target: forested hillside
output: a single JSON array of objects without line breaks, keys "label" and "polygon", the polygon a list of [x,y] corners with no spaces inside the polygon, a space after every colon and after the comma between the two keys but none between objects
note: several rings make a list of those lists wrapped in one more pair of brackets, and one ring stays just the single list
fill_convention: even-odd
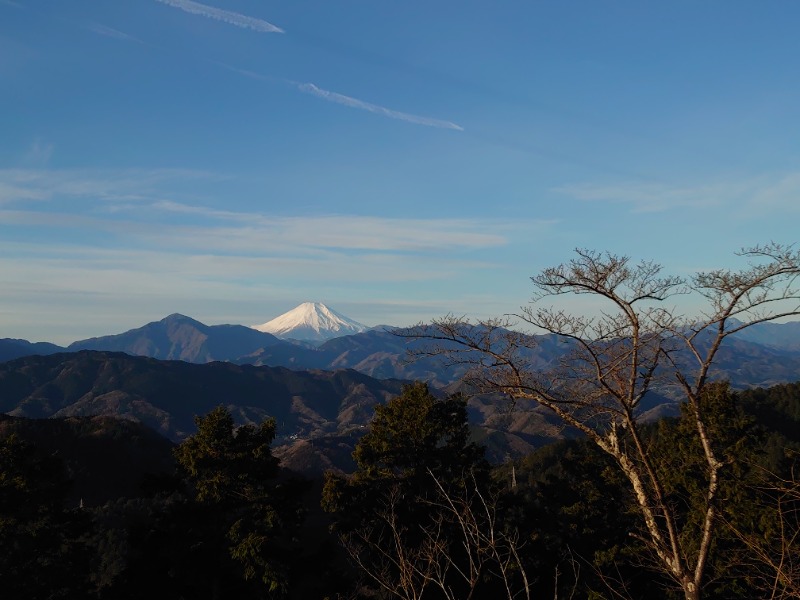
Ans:
[{"label": "forested hillside", "polygon": [[[469,439],[464,398],[434,398],[421,383],[377,409],[373,422],[357,444],[353,475],[330,475],[323,481],[301,480],[281,468],[270,449],[275,433],[275,421],[235,428],[230,412],[221,407],[198,419],[196,433],[177,446],[141,425],[109,418],[74,417],[42,420],[6,417],[0,423],[0,582],[6,598],[138,598],[150,596],[268,598],[383,597],[391,587],[404,597],[423,591],[428,598],[572,597],[669,599],[680,595],[667,579],[645,563],[634,501],[613,462],[585,438],[551,444],[518,461],[492,465],[484,460],[484,449]],[[720,529],[709,559],[710,578],[703,595],[709,598],[791,596],[798,591],[797,544],[800,485],[793,477],[800,453],[800,383],[725,394],[708,407],[719,453],[727,460],[720,498]],[[656,468],[668,470],[665,493],[685,523],[693,522],[701,455],[683,431],[692,421],[684,417],[651,423],[644,431]],[[689,547],[697,541],[687,536],[683,541]]]}]

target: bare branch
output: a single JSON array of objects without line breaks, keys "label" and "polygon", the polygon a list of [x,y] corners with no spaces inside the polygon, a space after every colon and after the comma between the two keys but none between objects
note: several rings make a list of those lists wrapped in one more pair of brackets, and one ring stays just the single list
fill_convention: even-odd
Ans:
[{"label": "bare branch", "polygon": [[[661,265],[644,261],[634,265],[630,257],[579,249],[571,261],[546,269],[531,279],[535,289],[532,303],[513,318],[545,332],[541,337],[514,331],[515,320],[508,317],[475,323],[451,315],[404,333],[431,343],[419,354],[445,357],[453,364],[469,365],[468,380],[480,391],[502,392],[513,399],[528,398],[550,410],[564,422],[580,430],[614,459],[631,486],[644,527],[643,540],[652,551],[661,570],[680,586],[688,600],[699,600],[704,583],[707,561],[716,530],[718,492],[723,464],[717,457],[701,399],[708,389],[712,366],[726,338],[754,325],[800,314],[800,292],[796,285],[800,272],[800,253],[791,246],[772,243],[743,250],[738,254],[750,262],[741,270],[722,269],[698,273],[688,279],[663,274]],[[677,518],[673,506],[666,501],[664,483],[639,432],[637,409],[653,388],[677,389],[690,409],[705,468],[705,499],[697,518],[699,547],[690,549],[681,544],[687,524]],[[588,317],[541,304],[546,299],[585,294],[594,296],[602,305],[596,317]],[[706,309],[701,318],[685,318],[664,302],[681,294],[694,294],[706,300]],[[542,361],[543,345],[551,355],[550,362]]]}]

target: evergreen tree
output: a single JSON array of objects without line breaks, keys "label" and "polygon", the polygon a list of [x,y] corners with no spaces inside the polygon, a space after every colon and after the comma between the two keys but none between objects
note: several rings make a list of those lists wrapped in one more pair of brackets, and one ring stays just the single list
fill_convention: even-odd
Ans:
[{"label": "evergreen tree", "polygon": [[0,588],[4,598],[36,599],[65,598],[78,594],[85,588],[88,556],[80,537],[88,523],[79,511],[65,509],[65,502],[70,486],[63,460],[55,456],[41,454],[34,445],[13,434],[0,441]]},{"label": "evergreen tree", "polygon": [[442,400],[435,399],[425,384],[418,383],[406,387],[400,396],[376,408],[370,431],[360,440],[353,455],[357,464],[356,472],[349,477],[328,473],[323,492],[323,508],[333,514],[333,525],[351,559],[371,583],[372,593],[398,598],[417,599],[423,596],[443,599],[487,597],[513,597],[520,591],[527,598],[529,586],[518,552],[516,530],[506,531],[503,527],[501,504],[491,485],[483,448],[471,442],[464,397],[455,396]]},{"label": "evergreen tree", "polygon": [[217,541],[226,553],[218,558],[222,564],[232,559],[244,579],[259,582],[257,589],[262,596],[285,593],[288,585],[288,564],[292,549],[292,535],[300,519],[297,488],[279,477],[278,461],[272,454],[270,446],[275,436],[275,421],[271,418],[258,426],[246,425],[236,428],[229,410],[219,406],[206,416],[196,418],[198,432],[184,441],[175,451],[175,456],[193,490],[192,494],[205,518],[222,538]]}]

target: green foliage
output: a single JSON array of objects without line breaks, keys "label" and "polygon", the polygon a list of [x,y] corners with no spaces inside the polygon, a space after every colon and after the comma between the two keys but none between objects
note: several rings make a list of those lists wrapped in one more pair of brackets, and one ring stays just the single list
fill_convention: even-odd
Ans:
[{"label": "green foliage", "polygon": [[[464,532],[448,504],[448,498],[469,513],[472,503],[489,497],[488,465],[483,457],[484,449],[470,442],[465,400],[459,395],[440,400],[433,396],[425,384],[417,383],[406,387],[401,395],[376,408],[369,432],[358,443],[353,455],[357,465],[356,472],[347,477],[327,472],[322,497],[322,508],[332,514],[333,526],[353,560],[377,589],[392,590],[401,597],[415,597],[431,583],[433,565],[452,560],[454,565],[464,559]],[[450,587],[465,586],[465,581],[447,580]]]},{"label": "green foliage", "polygon": [[[332,561],[334,540],[326,546],[322,516],[303,530],[303,555],[297,553],[298,490],[282,474],[270,448],[275,433],[272,421],[237,428],[229,412],[220,408],[197,420],[198,430],[175,452],[181,467],[180,477],[161,472],[146,492],[136,491],[144,469],[170,469],[170,461],[147,459],[147,466],[119,470],[116,457],[128,453],[140,458],[164,454],[165,441],[125,422],[71,419],[63,422],[0,418],[0,594],[4,598],[88,598],[122,600],[157,596],[173,598],[264,598],[284,593],[293,597],[317,597],[347,588],[348,568]],[[495,532],[519,532],[521,559],[531,577],[531,598],[614,598],[616,592],[634,598],[668,599],[679,597],[648,567],[642,543],[636,539],[641,524],[625,481],[615,463],[587,440],[566,441],[542,448],[515,465],[516,488],[512,489],[511,463],[496,468],[489,483],[481,448],[470,442],[464,398],[437,399],[420,383],[376,410],[373,424],[356,449],[357,470],[352,476],[328,475],[324,502],[338,533],[369,532],[372,549],[360,556],[374,566],[378,544],[386,541],[386,499],[394,499],[394,516],[409,557],[421,547],[422,529],[440,521],[442,546],[461,569],[466,563],[459,534],[448,514],[434,503],[442,499],[435,480],[467,511],[477,490],[492,504]],[[775,571],[798,564],[798,447],[800,443],[800,384],[737,392],[716,383],[699,403],[717,457],[724,463],[717,503],[719,524],[709,559],[704,598],[761,598],[799,593],[800,578],[794,570]],[[643,428],[643,439],[665,484],[665,493],[684,533],[681,542],[688,550],[698,546],[696,507],[703,503],[704,464],[689,406],[683,406],[680,418],[660,421]],[[121,498],[106,496],[77,510],[79,479],[93,473]],[[498,598],[495,564],[484,572],[472,598]],[[84,447],[78,440],[100,436],[105,442]],[[465,589],[451,575],[449,582],[456,596]],[[91,455],[105,451],[102,462]],[[432,588],[424,596],[435,598]]]},{"label": "green foliage", "polygon": [[225,530],[228,556],[239,564],[244,579],[260,581],[269,594],[285,592],[287,585],[287,573],[285,565],[292,531],[299,519],[297,491],[276,480],[278,473],[278,461],[272,455],[270,446],[275,437],[275,419],[268,419],[258,426],[246,425],[236,428],[231,413],[221,405],[204,417],[196,417],[197,433],[185,440],[175,451],[176,460],[194,489],[196,501],[210,509],[211,522]]},{"label": "green foliage", "polygon": [[[63,463],[55,457],[39,455],[35,446],[13,434],[0,442],[0,514],[5,515],[14,512],[13,520],[28,519],[35,519],[37,515],[53,513],[61,509],[70,485],[65,473]],[[0,520],[0,527],[9,522],[10,517],[6,516]]]},{"label": "green foliage", "polygon": [[357,445],[354,454],[358,469],[355,475],[359,480],[386,477],[398,478],[415,477],[428,468],[437,474],[458,473],[482,461],[483,449],[469,441],[465,398],[454,396],[444,400],[437,400],[429,391],[426,384],[416,383],[405,388],[402,394],[385,405],[377,406],[369,431]]},{"label": "green foliage", "polygon": [[82,577],[86,572],[86,550],[79,535],[82,519],[80,514],[65,510],[64,502],[70,487],[63,464],[59,458],[41,454],[34,445],[24,441],[14,434],[0,441],[0,589],[6,598],[53,598],[66,597],[79,592],[85,584]]},{"label": "green foliage", "polygon": [[383,405],[377,406],[369,431],[358,443],[353,455],[357,465],[355,473],[348,478],[331,473],[327,473],[323,494],[323,508],[337,516],[337,525],[342,527],[347,520],[357,524],[368,518],[375,501],[385,496],[389,489],[400,489],[401,494],[419,495],[433,489],[431,474],[445,485],[461,482],[471,473],[486,474],[488,467],[483,457],[483,448],[470,442],[465,399],[457,395],[441,401],[431,394],[426,384],[416,383],[405,387],[402,394]]},{"label": "green foliage", "polygon": [[679,541],[687,557],[694,561],[698,554],[707,503],[708,467],[697,431],[695,410],[700,411],[715,456],[722,464],[719,474],[719,487],[713,503],[718,523],[709,554],[707,572],[709,582],[704,590],[704,598],[724,598],[746,594],[737,581],[735,552],[736,543],[723,523],[750,521],[758,510],[750,487],[756,481],[752,467],[759,459],[763,438],[754,418],[743,410],[736,395],[725,381],[708,385],[695,407],[687,403],[680,404],[680,418],[662,420],[649,430],[648,440],[655,467],[664,487],[666,502],[672,507],[680,532]]},{"label": "green foliage", "polygon": [[[631,509],[634,504],[621,473],[611,458],[586,438],[559,442],[545,446],[515,464],[516,491],[506,497],[508,516],[528,543],[523,547],[525,561],[530,571],[539,574],[531,597],[558,598],[580,597],[601,598],[608,593],[609,580],[624,580],[626,589],[635,597],[655,597],[645,584],[653,578],[637,566],[629,566],[632,560],[636,563],[642,548],[629,534],[635,530],[636,514]],[[492,476],[506,483],[510,478],[511,463],[496,469]]]},{"label": "green foliage", "polygon": [[272,456],[270,446],[275,436],[275,419],[268,419],[258,426],[246,425],[235,429],[233,418],[228,409],[219,406],[204,417],[196,417],[197,433],[185,440],[175,451],[176,459],[195,488],[197,501],[221,504],[239,504],[264,500],[269,494],[268,481],[276,476],[278,461]]},{"label": "green foliage", "polygon": [[[643,558],[648,556],[640,539],[642,526],[627,484],[617,466],[588,440],[575,440],[544,447],[520,462],[515,475],[519,485],[516,522],[530,535],[527,558],[538,573],[569,572],[569,562],[576,559],[583,566],[578,589],[588,597],[613,597],[608,586],[634,597],[672,598],[669,583]],[[720,522],[709,557],[709,581],[703,592],[705,598],[760,597],[752,585],[745,565],[752,563],[733,530],[761,531],[763,536],[777,536],[778,521],[759,489],[768,463],[764,446],[773,436],[746,408],[754,408],[724,383],[709,385],[699,404],[717,458],[724,463],[720,473],[720,487],[715,503]],[[661,420],[642,429],[643,439],[664,487],[665,500],[674,511],[681,533],[680,541],[689,557],[696,556],[705,502],[707,467],[697,435],[694,414],[689,404],[682,404],[679,418]],[[537,584],[537,593],[545,597],[568,596],[572,581],[563,576],[556,590],[554,581],[543,578]],[[758,406],[760,414],[772,414],[777,421],[793,409],[790,402],[772,402]],[[508,482],[509,465],[494,473]]]}]

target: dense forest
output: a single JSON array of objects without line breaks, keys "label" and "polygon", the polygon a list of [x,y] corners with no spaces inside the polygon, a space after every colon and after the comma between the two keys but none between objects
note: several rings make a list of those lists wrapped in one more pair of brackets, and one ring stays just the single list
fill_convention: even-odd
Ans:
[{"label": "dense forest", "polygon": [[[329,472],[322,482],[304,479],[282,469],[272,454],[275,421],[236,427],[229,411],[221,407],[197,418],[197,432],[177,446],[137,423],[107,418],[27,419],[4,417],[0,425],[0,584],[6,598],[138,598],[156,595],[175,598],[571,598],[679,598],[681,593],[649,558],[633,496],[611,459],[585,438],[547,445],[519,461],[488,464],[482,447],[471,440],[463,397],[435,398],[424,384],[413,384],[386,404],[377,406],[370,426],[356,447],[354,473]],[[800,485],[795,477],[800,441],[800,383],[734,393],[721,383],[712,385],[705,407],[717,452],[725,460],[718,497],[719,523],[710,554],[704,597],[798,597],[800,548],[797,544]],[[665,494],[681,522],[687,549],[698,543],[697,506],[702,505],[702,452],[691,434],[692,420],[685,415],[651,424],[643,430],[656,467],[664,474]]]}]

